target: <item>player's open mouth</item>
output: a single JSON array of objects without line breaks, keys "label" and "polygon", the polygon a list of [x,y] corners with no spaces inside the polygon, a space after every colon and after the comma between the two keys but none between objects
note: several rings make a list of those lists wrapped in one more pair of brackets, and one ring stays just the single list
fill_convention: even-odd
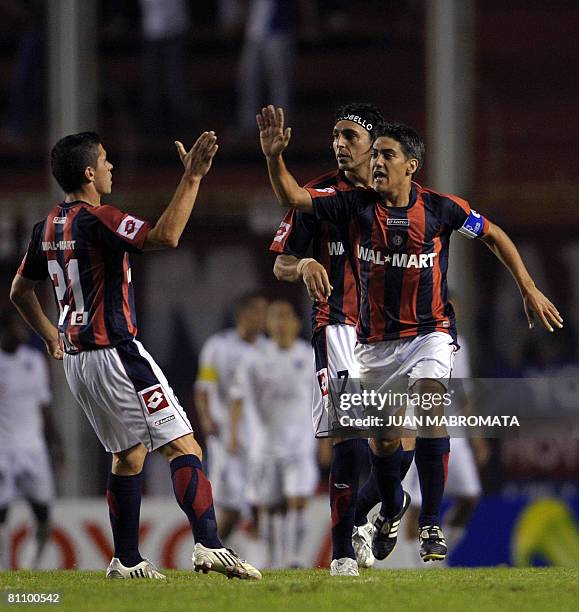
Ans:
[{"label": "player's open mouth", "polygon": [[387,177],[387,176],[384,172],[380,171],[375,171],[373,175],[373,179],[377,181],[378,180],[386,179]]}]

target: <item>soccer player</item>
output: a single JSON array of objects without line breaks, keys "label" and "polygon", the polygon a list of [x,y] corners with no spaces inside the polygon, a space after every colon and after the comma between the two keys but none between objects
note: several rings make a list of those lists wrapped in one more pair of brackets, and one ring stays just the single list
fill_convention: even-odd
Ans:
[{"label": "soccer player", "polygon": [[[451,371],[456,342],[454,312],[447,300],[446,276],[450,235],[454,229],[469,238],[481,238],[510,271],[519,287],[530,327],[536,316],[550,332],[562,325],[562,318],[554,305],[537,289],[516,248],[504,231],[472,209],[466,201],[454,195],[443,195],[419,185],[412,179],[424,160],[424,142],[413,129],[396,123],[379,126],[373,145],[371,160],[373,188],[342,191],[332,188],[322,192],[300,187],[285,166],[282,155],[291,138],[291,130],[284,126],[283,110],[268,106],[258,117],[261,141],[273,189],[282,205],[312,213],[349,231],[361,293],[356,353],[363,385],[385,389],[395,381],[407,380],[410,392],[420,394],[443,394]],[[440,525],[440,510],[450,445],[446,428],[440,424],[418,429],[415,459],[419,474],[423,501],[419,521],[420,554],[423,560],[443,560],[448,551]],[[380,559],[388,554],[410,500],[401,488],[400,473],[402,454],[398,432],[391,428],[370,442],[372,464],[383,507],[375,522],[373,553]],[[443,406],[437,406],[427,414],[437,417],[443,414]]]},{"label": "soccer player", "polygon": [[[248,494],[251,503],[261,508],[260,524],[268,544],[271,567],[297,567],[302,565],[300,552],[304,529],[304,511],[309,497],[313,494],[317,481],[317,470],[314,438],[308,434],[311,426],[310,413],[312,394],[311,348],[298,337],[301,323],[292,303],[279,299],[270,304],[267,311],[266,326],[271,340],[245,354],[237,372],[235,388],[232,392],[238,413],[244,414],[253,421]],[[237,418],[232,424],[231,434],[234,440],[238,435],[236,429]]]},{"label": "soccer player", "polygon": [[[328,384],[330,379],[341,377],[359,378],[359,373],[354,354],[358,308],[356,281],[351,267],[348,249],[349,241],[338,226],[291,208],[284,218],[270,247],[277,255],[273,271],[278,279],[293,282],[303,280],[313,301],[312,324],[316,379],[312,412],[315,437],[326,437],[330,428],[328,421]],[[372,526],[366,517],[367,513],[379,500],[372,475],[358,492],[358,478],[367,456],[367,441],[359,439],[339,439],[332,447],[330,494],[332,513],[332,575],[358,575],[358,565],[369,567],[375,562],[371,550]],[[378,107],[365,103],[352,103],[336,109],[332,138],[332,146],[338,168],[307,183],[306,187],[320,193],[333,189],[344,191],[371,186],[370,154],[375,131],[383,117]],[[412,462],[413,446],[409,445],[405,451],[401,479]],[[306,257],[311,244],[313,257]]]},{"label": "soccer player", "polygon": [[[110,578],[165,578],[154,565],[139,554],[138,539],[143,465],[148,452],[158,450],[169,461],[175,495],[178,503],[189,519],[195,540],[193,564],[196,571],[214,571],[241,578],[261,578],[260,572],[225,548],[218,537],[210,483],[202,472],[201,450],[194,437],[187,417],[159,367],[135,336],[137,332],[129,253],[177,246],[190,215],[202,180],[209,170],[218,148],[214,132],[204,132],[187,153],[181,142],[175,143],[185,170],[172,199],[154,226],[144,220],[102,203],[102,198],[112,192],[112,166],[97,133],[87,132],[67,136],[56,143],[51,152],[52,173],[65,193],[64,201],[56,204],[45,218],[34,226],[27,252],[12,283],[11,298],[22,316],[44,341],[51,357],[63,360],[65,373],[72,393],[81,405],[105,449],[112,454],[112,470],[108,481],[107,494],[115,553],[105,575]],[[51,278],[60,314],[57,328],[48,320],[35,295],[35,285],[47,277]]]},{"label": "soccer player", "polygon": [[4,529],[11,503],[18,497],[24,498],[29,504],[36,520],[35,543],[32,568],[37,569],[40,565],[50,531],[50,507],[54,494],[54,483],[48,445],[59,453],[60,440],[49,412],[52,397],[46,360],[39,351],[26,345],[28,330],[16,312],[12,310],[0,312],[0,569],[9,569]]},{"label": "soccer player", "polygon": [[240,434],[232,446],[230,432],[230,393],[236,369],[245,354],[254,346],[260,346],[266,341],[263,335],[267,301],[260,293],[253,292],[240,297],[235,306],[235,327],[218,332],[210,337],[202,348],[199,359],[198,377],[195,388],[195,397],[201,425],[206,437],[209,454],[209,473],[213,486],[214,501],[218,511],[219,536],[225,541],[239,521],[243,512],[249,510],[246,496],[247,454],[247,445],[250,439],[247,421],[240,424]]}]

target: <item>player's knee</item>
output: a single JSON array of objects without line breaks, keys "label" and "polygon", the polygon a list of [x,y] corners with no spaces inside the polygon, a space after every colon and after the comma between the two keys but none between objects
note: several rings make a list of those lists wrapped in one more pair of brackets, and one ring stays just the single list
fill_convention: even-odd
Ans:
[{"label": "player's knee", "polygon": [[184,455],[196,455],[201,461],[203,457],[202,449],[192,434],[188,434],[170,442],[159,448],[159,452],[170,462],[177,457]]},{"label": "player's knee", "polygon": [[397,450],[400,445],[400,439],[388,440],[378,439],[372,438],[369,443],[371,450],[376,456],[387,456],[393,454]]},{"label": "player's knee", "polygon": [[411,451],[415,450],[416,442],[416,441],[415,437],[412,437],[408,438],[402,438],[401,441],[402,447],[404,451]]},{"label": "player's knee", "polygon": [[112,472],[117,475],[134,475],[138,474],[142,471],[145,459],[148,452],[145,446],[140,443],[132,448],[112,454]]}]

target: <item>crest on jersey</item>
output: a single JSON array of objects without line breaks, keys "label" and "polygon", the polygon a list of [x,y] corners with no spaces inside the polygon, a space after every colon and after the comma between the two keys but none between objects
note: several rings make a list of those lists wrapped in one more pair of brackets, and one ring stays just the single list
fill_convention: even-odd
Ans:
[{"label": "crest on jersey", "polygon": [[408,231],[405,229],[401,229],[393,230],[389,228],[387,233],[388,239],[388,246],[391,251],[399,251],[403,249],[406,244],[408,237]]},{"label": "crest on jersey", "polygon": [[143,405],[149,414],[153,414],[161,410],[170,406],[169,402],[161,385],[158,384],[141,391],[138,394]]},{"label": "crest on jersey", "polygon": [[130,215],[128,215],[123,218],[116,231],[120,235],[131,240],[135,238],[136,235],[145,222]]},{"label": "crest on jersey", "polygon": [[282,242],[285,238],[289,232],[291,228],[291,224],[281,221],[280,225],[274,238],[274,242]]},{"label": "crest on jersey", "polygon": [[323,368],[316,372],[316,375],[320,389],[322,397],[326,397],[329,393],[328,382],[328,377],[327,368]]}]

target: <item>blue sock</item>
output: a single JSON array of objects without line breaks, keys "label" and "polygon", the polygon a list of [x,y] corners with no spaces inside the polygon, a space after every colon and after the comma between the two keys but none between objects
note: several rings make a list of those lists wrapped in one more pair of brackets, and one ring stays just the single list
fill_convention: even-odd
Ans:
[{"label": "blue sock", "polygon": [[382,503],[380,514],[386,518],[391,518],[397,515],[402,508],[403,500],[403,491],[401,482],[400,471],[403,454],[402,446],[400,444],[396,451],[389,455],[380,457],[371,452],[371,459],[377,487],[379,492]]},{"label": "blue sock", "polygon": [[349,439],[334,445],[332,451],[332,459],[330,471],[330,500],[332,524],[332,559],[337,559],[347,557],[355,559],[355,555],[352,543],[352,535],[360,470],[367,455],[367,440]]},{"label": "blue sock", "polygon": [[224,548],[218,536],[216,519],[213,502],[211,485],[202,470],[201,460],[197,456],[192,455],[182,455],[172,460],[170,464],[174,492],[178,503],[189,519],[195,541],[209,548]]},{"label": "blue sock", "polygon": [[124,566],[129,567],[135,566],[143,560],[139,552],[139,526],[141,495],[142,490],[143,474],[127,476],[122,476],[110,473],[108,478],[107,489],[107,500],[109,508],[109,516],[113,534],[114,550],[114,557],[118,558]]},{"label": "blue sock", "polygon": [[422,498],[422,503],[418,526],[437,525],[441,524],[440,510],[445,486],[450,448],[450,442],[448,437],[440,438],[422,438],[418,437],[416,441],[415,458],[419,479]]}]

